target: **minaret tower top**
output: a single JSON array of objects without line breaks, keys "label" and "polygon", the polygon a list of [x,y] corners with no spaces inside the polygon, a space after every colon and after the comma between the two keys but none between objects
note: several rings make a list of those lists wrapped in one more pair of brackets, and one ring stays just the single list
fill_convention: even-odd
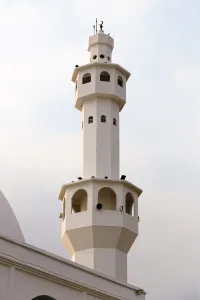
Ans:
[{"label": "minaret tower top", "polygon": [[90,36],[89,39],[88,50],[90,53],[90,62],[96,62],[103,63],[101,62],[107,63],[111,63],[112,59],[112,53],[114,46],[114,41],[112,37],[108,34],[105,34],[103,30],[103,20],[100,25],[100,29],[101,30],[97,31],[97,23],[94,27],[94,35]]},{"label": "minaret tower top", "polygon": [[82,154],[83,167],[82,173],[77,176],[79,180],[63,185],[59,197],[63,204],[63,210],[61,214],[62,222],[62,241],[74,261],[124,282],[127,280],[127,255],[138,234],[138,199],[143,190],[125,180],[126,176],[120,176],[119,165],[119,114],[126,102],[126,84],[130,73],[118,64],[112,63],[112,53],[114,46],[114,41],[110,35],[103,32],[103,22],[101,22],[99,31],[97,31],[97,22],[94,28],[94,33],[89,39],[90,63],[80,66],[76,66],[71,79],[75,84],[75,106],[82,114],[82,135],[83,139]]}]

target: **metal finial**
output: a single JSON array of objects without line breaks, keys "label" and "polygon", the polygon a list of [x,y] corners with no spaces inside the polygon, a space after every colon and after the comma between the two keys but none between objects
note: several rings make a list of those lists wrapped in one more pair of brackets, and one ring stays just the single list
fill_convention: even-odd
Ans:
[{"label": "metal finial", "polygon": [[96,35],[97,33],[97,17],[96,19]]},{"label": "metal finial", "polygon": [[97,34],[97,19],[96,17],[95,25],[93,25],[93,28],[94,34]]},{"label": "metal finial", "polygon": [[100,24],[99,24],[101,32],[103,29],[103,21],[102,20]]}]

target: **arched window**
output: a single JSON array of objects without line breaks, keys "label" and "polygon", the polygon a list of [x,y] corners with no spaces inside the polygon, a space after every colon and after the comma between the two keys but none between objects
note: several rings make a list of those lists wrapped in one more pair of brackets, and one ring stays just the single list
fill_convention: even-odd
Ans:
[{"label": "arched window", "polygon": [[93,122],[93,118],[94,117],[90,116],[88,118],[88,124],[94,123]]},{"label": "arched window", "polygon": [[118,85],[122,87],[123,87],[123,80],[121,76],[118,76]]},{"label": "arched window", "polygon": [[106,123],[106,117],[107,116],[103,115],[101,117],[101,122]]},{"label": "arched window", "polygon": [[104,210],[116,210],[116,195],[114,191],[111,188],[105,187],[101,189],[100,190],[98,194],[98,203],[101,203]]},{"label": "arched window", "polygon": [[116,126],[117,126],[117,122],[116,118],[113,118],[113,125]]},{"label": "arched window", "polygon": [[56,299],[49,296],[43,295],[42,296],[38,296],[32,299],[33,300],[56,300]]},{"label": "arched window", "polygon": [[100,77],[100,81],[110,82],[110,74],[108,72],[104,71],[102,73],[101,71]]},{"label": "arched window", "polygon": [[82,80],[82,84],[85,84],[91,82],[91,74],[89,73],[87,73],[83,75]]},{"label": "arched window", "polygon": [[81,190],[76,191],[72,198],[72,213],[77,213],[82,212],[87,210],[87,192],[83,189],[79,189]]},{"label": "arched window", "polygon": [[131,193],[129,191],[126,195],[125,204],[125,212],[130,215],[134,216],[134,199]]}]

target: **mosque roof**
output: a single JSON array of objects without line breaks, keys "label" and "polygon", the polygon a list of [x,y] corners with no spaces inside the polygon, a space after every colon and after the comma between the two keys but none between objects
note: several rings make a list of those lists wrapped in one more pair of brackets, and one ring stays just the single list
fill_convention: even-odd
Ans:
[{"label": "mosque roof", "polygon": [[9,203],[1,191],[0,189],[0,235],[3,235],[11,238],[12,239],[22,242],[25,242],[25,240],[22,232],[16,217]]}]

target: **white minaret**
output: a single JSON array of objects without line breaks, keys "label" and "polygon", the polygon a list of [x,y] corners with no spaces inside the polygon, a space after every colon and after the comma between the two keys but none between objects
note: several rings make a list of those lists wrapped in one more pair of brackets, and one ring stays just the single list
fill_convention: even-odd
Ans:
[{"label": "white minaret", "polygon": [[75,85],[75,107],[82,112],[83,152],[83,170],[79,180],[63,186],[60,193],[59,198],[63,204],[63,210],[61,214],[62,222],[62,230],[61,237],[65,247],[71,255],[73,261],[125,282],[127,281],[127,254],[138,234],[138,198],[143,191],[119,175],[119,113],[126,102],[126,82],[131,74],[119,65],[112,62],[112,52],[114,45],[114,40],[108,35],[103,32],[103,22],[98,33],[95,28],[95,34],[89,38],[90,63],[82,66],[76,66],[72,78]]}]

